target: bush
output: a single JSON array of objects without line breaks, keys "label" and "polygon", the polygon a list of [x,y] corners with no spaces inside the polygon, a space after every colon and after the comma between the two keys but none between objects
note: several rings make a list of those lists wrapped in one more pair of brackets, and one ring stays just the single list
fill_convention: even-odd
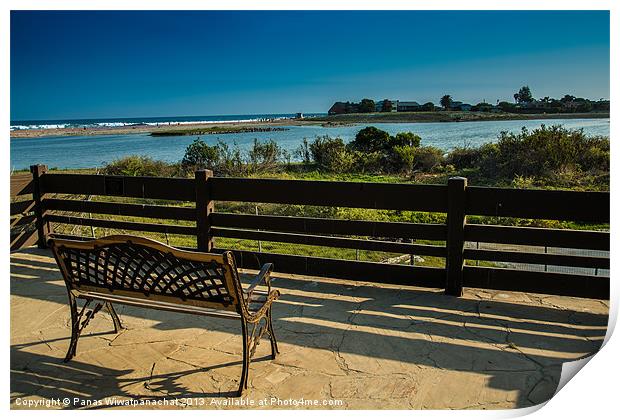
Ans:
[{"label": "bush", "polygon": [[443,152],[441,149],[431,146],[426,146],[424,147],[420,147],[415,150],[413,169],[417,171],[426,172],[432,172],[437,167],[443,164],[444,161]]},{"label": "bush", "polygon": [[548,127],[542,124],[540,128],[529,131],[524,128],[521,133],[517,134],[502,132],[500,135],[495,156],[488,156],[486,160],[494,158],[493,164],[484,165],[489,174],[498,175],[511,179],[517,176],[529,176],[542,177],[560,173],[603,171],[609,171],[609,142],[607,138],[586,136],[582,130],[570,130],[557,125]]},{"label": "bush", "polygon": [[295,150],[295,154],[305,165],[309,165],[312,161],[312,156],[307,138],[304,138],[302,144]]},{"label": "bush", "polygon": [[[241,152],[235,143],[231,148],[230,144],[219,141],[216,145],[210,146],[200,139],[197,139],[186,148],[185,155],[181,161],[180,166],[185,175],[199,169],[212,169],[216,175],[221,175],[236,176],[247,175],[249,166],[242,158]],[[257,159],[259,153],[257,152]]]},{"label": "bush", "polygon": [[413,146],[404,145],[402,146],[398,145],[393,148],[391,154],[390,165],[391,169],[395,171],[408,173],[413,170],[416,159],[417,152],[417,148]]},{"label": "bush", "polygon": [[371,126],[363,129],[358,132],[354,140],[347,145],[352,150],[363,152],[376,152],[385,150],[390,147],[390,135],[386,132],[375,127]]},{"label": "bush", "polygon": [[198,138],[191,143],[191,144],[187,146],[184,156],[181,161],[181,168],[187,173],[200,169],[215,169],[219,161],[219,152],[217,146],[210,146]]},{"label": "bush", "polygon": [[482,164],[486,163],[485,159],[496,154],[497,152],[497,145],[492,143],[488,143],[476,148],[470,148],[466,147],[453,149],[446,157],[446,164],[453,165],[456,169],[479,168]]},{"label": "bush", "polygon": [[274,170],[278,164],[285,156],[283,149],[274,141],[270,140],[263,143],[255,139],[252,148],[248,154],[248,172],[253,173],[259,173]]},{"label": "bush", "polygon": [[230,176],[244,176],[248,174],[248,166],[244,161],[240,150],[237,144],[233,143],[232,147],[227,143],[220,141],[216,144],[218,160],[214,167],[214,173]]},{"label": "bush", "polygon": [[518,134],[502,132],[497,143],[483,145],[477,148],[456,148],[447,156],[447,163],[452,164],[457,169],[478,169],[481,175],[491,178],[533,182],[534,178],[549,180],[554,185],[570,186],[578,179],[573,175],[586,176],[597,178],[609,173],[610,155],[609,139],[605,137],[587,136],[580,130],[571,130],[558,126],[547,127],[543,125],[531,131],[524,129]]},{"label": "bush", "polygon": [[331,172],[348,172],[352,167],[354,162],[353,155],[347,149],[342,139],[338,138],[332,138],[328,136],[317,137],[308,145],[313,160],[319,168]]},{"label": "bush", "polygon": [[154,176],[165,177],[176,176],[178,171],[176,166],[172,165],[160,160],[155,160],[149,157],[132,155],[115,160],[102,168],[102,173],[106,175],[142,176]]},{"label": "bush", "polygon": [[419,147],[421,142],[421,137],[411,132],[400,132],[390,139],[390,146],[393,148],[398,146]]},{"label": "bush", "polygon": [[348,151],[352,161],[352,170],[359,173],[375,173],[382,172],[385,165],[385,157],[383,153],[379,152],[370,152]]}]

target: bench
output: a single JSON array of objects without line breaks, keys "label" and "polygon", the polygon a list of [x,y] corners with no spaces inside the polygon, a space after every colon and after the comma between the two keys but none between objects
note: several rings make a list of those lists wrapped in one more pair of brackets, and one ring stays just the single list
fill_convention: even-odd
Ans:
[{"label": "bench", "polygon": [[[280,295],[279,291],[271,289],[270,276],[273,264],[265,264],[247,288],[243,290],[233,254],[229,251],[217,254],[180,250],[146,238],[126,235],[114,235],[94,240],[82,241],[51,238],[48,242],[63,275],[68,292],[72,331],[70,343],[64,362],[70,361],[76,354],[77,343],[82,331],[97,312],[104,307],[110,313],[116,333],[124,327],[112,304],[130,305],[145,308],[241,320],[243,351],[242,370],[238,396],[247,388],[249,364],[262,337],[266,332],[271,342],[271,358],[275,359],[278,349],[272,323],[271,305]],[[84,299],[85,303],[78,312],[77,299]],[[266,291],[257,290],[258,285],[266,286]],[[92,302],[98,303],[89,309]]]}]

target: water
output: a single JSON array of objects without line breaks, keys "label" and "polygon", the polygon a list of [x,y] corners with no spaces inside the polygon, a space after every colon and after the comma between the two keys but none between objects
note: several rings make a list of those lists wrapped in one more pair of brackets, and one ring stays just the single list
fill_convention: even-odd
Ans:
[{"label": "water", "polygon": [[[45,137],[35,138],[11,138],[11,169],[22,169],[37,163],[45,164],[52,168],[88,168],[99,167],[116,159],[129,155],[144,155],[169,162],[179,161],[183,157],[185,149],[197,136],[175,136],[153,137],[147,134]],[[378,123],[373,125],[392,134],[404,131],[411,131],[421,136],[423,145],[432,145],[447,151],[455,147],[468,146],[473,147],[496,140],[501,131],[519,132],[523,126],[529,129],[537,128],[542,124],[550,125],[559,124],[571,129],[583,128],[586,134],[609,136],[610,128],[609,119],[553,119],[547,120],[494,121],[447,123]],[[293,153],[300,145],[304,138],[310,140],[319,135],[339,136],[346,141],[352,140],[357,132],[368,124],[358,124],[353,126],[335,127],[307,126],[288,126],[288,131],[204,135],[199,137],[209,144],[215,144],[219,140],[236,144],[244,151],[250,148],[254,139],[265,140],[272,139],[285,149]]]},{"label": "water", "polygon": [[[295,117],[295,114],[253,114],[251,115],[227,115],[205,116],[183,116],[161,117],[142,117],[120,118],[88,119],[46,120],[15,120],[11,121],[10,130],[62,128],[103,127],[117,127],[137,125],[180,125],[196,123],[227,122],[245,122],[288,119]],[[306,116],[325,115],[325,114],[315,113]]]}]

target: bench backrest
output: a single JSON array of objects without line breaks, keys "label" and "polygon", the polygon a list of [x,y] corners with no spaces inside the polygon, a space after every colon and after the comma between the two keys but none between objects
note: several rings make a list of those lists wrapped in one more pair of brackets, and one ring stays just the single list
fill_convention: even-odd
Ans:
[{"label": "bench backrest", "polygon": [[242,291],[236,266],[232,253],[214,254],[180,250],[146,238],[127,235],[115,235],[90,241],[82,241],[51,239],[49,242],[69,289],[79,292],[91,292],[108,293],[137,298],[223,309],[235,311],[239,302]]}]

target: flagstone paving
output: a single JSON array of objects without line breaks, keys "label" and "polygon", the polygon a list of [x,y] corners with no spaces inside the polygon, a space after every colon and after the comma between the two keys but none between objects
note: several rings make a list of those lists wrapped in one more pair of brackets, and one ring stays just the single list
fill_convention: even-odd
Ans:
[{"label": "flagstone paving", "polygon": [[239,322],[120,306],[116,308],[127,329],[115,334],[108,314],[100,311],[88,326],[78,345],[77,355],[70,363],[63,362],[70,335],[66,290],[50,251],[31,248],[11,253],[11,407],[17,409],[38,404],[37,408],[86,408],[117,408],[131,404],[139,408],[304,408],[491,409],[525,407],[544,402],[553,396],[560,377],[562,364],[597,352],[607,331],[608,301],[467,289],[463,298],[447,297],[439,290],[277,275],[272,282],[283,294],[272,310],[281,353],[271,361],[268,340],[261,342],[250,366],[249,388],[243,399],[233,398],[241,371],[241,339]]}]

